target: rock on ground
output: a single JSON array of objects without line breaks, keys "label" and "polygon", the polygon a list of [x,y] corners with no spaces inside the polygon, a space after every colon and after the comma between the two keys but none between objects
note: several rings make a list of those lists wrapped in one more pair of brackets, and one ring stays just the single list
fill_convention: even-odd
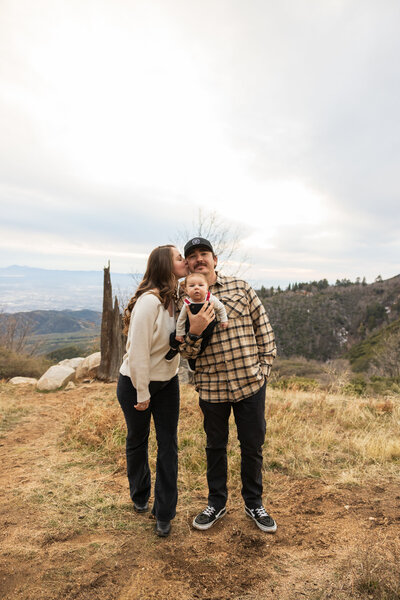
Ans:
[{"label": "rock on ground", "polygon": [[71,380],[75,378],[75,371],[72,367],[64,366],[54,365],[47,370],[38,381],[36,386],[39,391],[52,391],[60,388],[67,384]]},{"label": "rock on ground", "polygon": [[96,352],[86,357],[78,367],[76,371],[76,379],[92,378],[96,377],[98,368],[100,366],[101,358],[101,352]]},{"label": "rock on ground", "polygon": [[80,364],[84,361],[84,357],[75,357],[77,358],[65,359],[63,360],[58,363],[59,366],[68,366],[74,368],[72,369],[77,369]]},{"label": "rock on ground", "polygon": [[17,376],[9,380],[9,383],[16,385],[24,384],[27,385],[36,385],[36,384],[38,380],[35,378],[25,377],[21,377]]}]

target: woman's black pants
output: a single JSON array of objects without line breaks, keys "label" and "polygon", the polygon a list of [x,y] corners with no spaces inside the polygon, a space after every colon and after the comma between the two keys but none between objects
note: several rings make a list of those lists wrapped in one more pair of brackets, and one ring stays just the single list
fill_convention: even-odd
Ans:
[{"label": "woman's black pants", "polygon": [[178,376],[173,377],[161,390],[152,395],[149,408],[143,411],[139,411],[134,408],[137,403],[137,392],[128,376],[120,375],[117,387],[117,397],[123,411],[127,427],[126,447],[127,471],[131,500],[137,504],[142,505],[149,500],[151,489],[151,478],[148,460],[148,442],[152,414],[156,433],[157,447],[156,477],[155,481],[153,513],[159,521],[169,521],[175,517],[178,493],[177,488],[178,454],[177,431],[179,412],[179,387]]}]

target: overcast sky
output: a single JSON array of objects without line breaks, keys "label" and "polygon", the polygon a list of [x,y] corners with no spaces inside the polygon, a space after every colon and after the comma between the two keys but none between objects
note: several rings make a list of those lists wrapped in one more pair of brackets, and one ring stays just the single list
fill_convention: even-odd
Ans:
[{"label": "overcast sky", "polygon": [[241,252],[249,258],[247,277],[271,285],[317,279],[392,277],[400,272],[400,96],[400,4],[399,0],[193,0],[0,0],[0,267],[15,264],[60,269],[102,269],[109,258],[114,272],[142,272],[148,252],[156,245],[173,241],[184,228],[197,234],[194,224],[200,206],[205,212],[215,210],[232,229],[241,228]]}]

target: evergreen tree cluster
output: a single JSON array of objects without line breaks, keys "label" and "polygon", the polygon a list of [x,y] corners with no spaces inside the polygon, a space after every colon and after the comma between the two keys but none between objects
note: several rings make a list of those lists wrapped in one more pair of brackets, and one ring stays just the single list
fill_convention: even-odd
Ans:
[{"label": "evergreen tree cluster", "polygon": [[[262,298],[266,298],[282,292],[305,292],[314,293],[331,287],[328,281],[325,277],[324,279],[317,281],[316,280],[308,282],[299,282],[289,283],[286,289],[282,290],[280,286],[276,287],[272,286],[268,288],[261,286],[261,288],[257,293]],[[362,279],[358,276],[354,282],[346,278],[340,280],[338,278],[335,283],[335,287],[367,286],[365,275]],[[374,282],[382,282],[382,278],[379,274]]]}]

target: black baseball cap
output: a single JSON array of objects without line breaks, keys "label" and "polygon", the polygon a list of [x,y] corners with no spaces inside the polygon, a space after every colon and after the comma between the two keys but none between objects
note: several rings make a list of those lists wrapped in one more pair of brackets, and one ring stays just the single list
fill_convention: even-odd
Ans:
[{"label": "black baseball cap", "polygon": [[203,247],[210,251],[214,254],[214,252],[213,248],[211,244],[207,239],[200,237],[195,237],[193,238],[187,242],[184,248],[184,257],[187,258],[187,257],[190,253],[192,249],[196,249],[200,247]]}]

